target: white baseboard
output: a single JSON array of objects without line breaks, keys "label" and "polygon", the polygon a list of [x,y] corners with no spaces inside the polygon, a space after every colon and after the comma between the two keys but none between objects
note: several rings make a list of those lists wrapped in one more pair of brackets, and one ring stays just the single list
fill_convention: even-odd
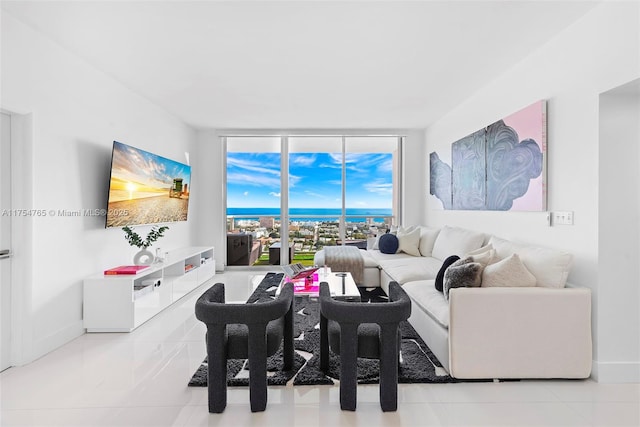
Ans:
[{"label": "white baseboard", "polygon": [[600,362],[594,361],[591,376],[594,380],[600,383],[640,383],[640,362]]},{"label": "white baseboard", "polygon": [[41,339],[32,342],[31,347],[31,354],[25,355],[24,360],[20,360],[16,365],[17,366],[28,364],[57,349],[85,333],[82,321],[79,321],[65,327]]}]

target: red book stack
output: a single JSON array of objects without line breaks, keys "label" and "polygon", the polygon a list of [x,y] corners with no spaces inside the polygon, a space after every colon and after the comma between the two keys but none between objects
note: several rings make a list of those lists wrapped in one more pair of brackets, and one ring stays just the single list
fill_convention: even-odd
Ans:
[{"label": "red book stack", "polygon": [[128,265],[119,266],[104,271],[104,275],[134,275],[149,267],[147,266]]}]

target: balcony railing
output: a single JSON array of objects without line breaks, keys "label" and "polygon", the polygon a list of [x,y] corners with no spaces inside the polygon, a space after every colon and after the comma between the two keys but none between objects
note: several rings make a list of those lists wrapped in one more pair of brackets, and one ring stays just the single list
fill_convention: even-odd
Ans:
[{"label": "balcony railing", "polygon": [[[325,246],[346,245],[353,245],[365,250],[367,239],[386,232],[394,221],[394,216],[348,215],[303,215],[289,215],[289,233],[288,240],[294,247],[290,251],[294,256],[288,262],[298,262],[308,265],[313,265],[313,259],[316,252]],[[275,242],[281,242],[281,215],[227,215],[227,232],[228,236],[227,249],[227,265],[268,265],[273,263],[273,249],[271,253],[271,262],[269,249]],[[238,245],[238,235],[251,236],[246,238],[244,247]],[[239,248],[242,256],[229,257],[230,253]],[[233,264],[239,260],[240,264]]]}]

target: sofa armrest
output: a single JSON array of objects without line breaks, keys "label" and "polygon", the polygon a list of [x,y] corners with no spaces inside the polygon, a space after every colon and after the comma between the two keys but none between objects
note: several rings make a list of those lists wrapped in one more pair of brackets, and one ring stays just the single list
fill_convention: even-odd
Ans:
[{"label": "sofa armrest", "polygon": [[590,375],[592,362],[591,309],[591,293],[589,288],[571,288],[555,289],[535,287],[527,288],[458,288],[450,291],[449,364],[452,377],[461,378],[586,378]]}]

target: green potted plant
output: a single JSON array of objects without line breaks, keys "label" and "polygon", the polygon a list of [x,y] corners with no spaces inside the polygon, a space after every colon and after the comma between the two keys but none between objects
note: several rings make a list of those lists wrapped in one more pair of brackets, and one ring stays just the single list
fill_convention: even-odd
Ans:
[{"label": "green potted plant", "polygon": [[154,260],[154,254],[147,249],[158,240],[169,227],[163,226],[158,228],[154,226],[144,239],[137,233],[127,226],[122,228],[125,233],[125,237],[129,244],[138,248],[141,249],[134,257],[134,265],[150,265]]}]

